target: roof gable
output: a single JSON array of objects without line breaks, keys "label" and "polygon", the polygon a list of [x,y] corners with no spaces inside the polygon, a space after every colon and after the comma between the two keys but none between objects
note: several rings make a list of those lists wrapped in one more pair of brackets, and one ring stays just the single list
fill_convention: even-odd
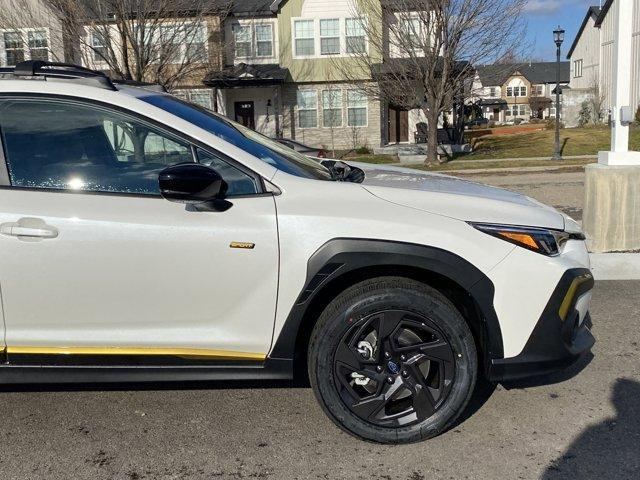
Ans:
[{"label": "roof gable", "polygon": [[[556,83],[557,67],[557,62],[536,62],[534,63],[528,63],[482,66],[477,68],[478,75],[482,84],[484,87],[495,86],[502,86],[510,76],[519,75],[524,77],[532,84]],[[570,79],[570,62],[560,62],[560,83],[568,83]]]},{"label": "roof gable", "polygon": [[588,10],[580,27],[569,50],[566,58],[570,58],[578,43],[590,18],[594,19],[594,26],[598,28],[598,22],[602,9],[598,6],[591,6]]}]

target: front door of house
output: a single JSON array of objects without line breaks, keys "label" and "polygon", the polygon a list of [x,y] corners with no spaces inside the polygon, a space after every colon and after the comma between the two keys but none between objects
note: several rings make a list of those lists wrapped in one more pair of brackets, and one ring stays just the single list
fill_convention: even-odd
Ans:
[{"label": "front door of house", "polygon": [[255,110],[253,101],[247,101],[243,102],[234,102],[235,121],[239,122],[244,126],[255,130]]},{"label": "front door of house", "polygon": [[388,115],[388,133],[389,143],[395,143],[408,142],[409,138],[409,126],[408,111],[397,107],[389,106]]},{"label": "front door of house", "polygon": [[491,120],[495,121],[499,121],[500,115],[500,110],[499,108],[495,108],[493,109],[493,113],[491,119]]}]

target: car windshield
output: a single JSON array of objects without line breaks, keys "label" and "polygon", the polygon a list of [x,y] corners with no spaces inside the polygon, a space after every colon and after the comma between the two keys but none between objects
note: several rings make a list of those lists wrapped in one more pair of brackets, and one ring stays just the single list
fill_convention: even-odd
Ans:
[{"label": "car windshield", "polygon": [[259,133],[201,107],[188,103],[169,95],[154,94],[140,97],[140,99],[181,118],[215,135],[284,172],[301,177],[325,180],[332,180],[333,176],[326,167],[306,156]]}]

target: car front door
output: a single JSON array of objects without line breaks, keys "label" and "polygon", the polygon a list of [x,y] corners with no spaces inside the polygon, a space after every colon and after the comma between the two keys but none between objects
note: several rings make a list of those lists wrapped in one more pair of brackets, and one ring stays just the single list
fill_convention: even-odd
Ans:
[{"label": "car front door", "polygon": [[[212,150],[199,150],[179,137],[143,120],[102,106],[52,98],[0,98],[0,103],[0,126],[7,169],[0,173],[0,282],[9,359],[32,355],[55,354],[162,355],[233,360],[259,360],[265,357],[271,341],[277,289],[278,247],[274,198],[262,192],[259,178]],[[199,160],[216,168],[229,185],[228,210],[204,211],[164,200],[158,193],[157,175],[166,165]]]}]

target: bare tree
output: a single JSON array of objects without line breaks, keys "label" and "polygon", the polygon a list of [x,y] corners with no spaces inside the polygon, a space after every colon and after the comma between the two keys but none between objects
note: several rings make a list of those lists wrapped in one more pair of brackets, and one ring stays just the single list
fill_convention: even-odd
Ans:
[{"label": "bare tree", "polygon": [[590,99],[591,119],[594,125],[602,123],[604,117],[605,93],[605,89],[601,87],[597,74],[593,74],[590,84]]},{"label": "bare tree", "polygon": [[382,100],[406,109],[421,108],[428,122],[427,162],[437,162],[437,124],[444,111],[457,111],[453,104],[461,104],[469,92],[474,74],[473,65],[492,64],[513,49],[512,45],[522,45],[523,32],[526,28],[522,13],[527,0],[358,0],[356,15],[363,17],[361,28],[365,34],[368,48],[361,48],[358,43],[347,44],[347,51],[360,66],[356,69],[351,62],[335,61],[344,76],[355,81],[372,74],[376,81],[365,85],[370,95],[375,95]]},{"label": "bare tree", "polygon": [[535,119],[543,119],[544,116],[543,111],[550,106],[552,102],[549,98],[543,95],[539,95],[535,88],[532,85],[531,93],[529,97],[529,104],[531,111],[531,117]]},{"label": "bare tree", "polygon": [[46,9],[55,21],[64,41],[66,58],[94,68],[109,71],[110,75],[118,79],[161,84],[169,89],[185,83],[199,83],[209,70],[221,66],[223,51],[221,26],[230,8],[230,2],[199,0],[91,0],[81,2],[74,0],[3,0],[20,3],[22,8],[16,10],[10,23],[26,25],[37,16],[37,12]]}]

